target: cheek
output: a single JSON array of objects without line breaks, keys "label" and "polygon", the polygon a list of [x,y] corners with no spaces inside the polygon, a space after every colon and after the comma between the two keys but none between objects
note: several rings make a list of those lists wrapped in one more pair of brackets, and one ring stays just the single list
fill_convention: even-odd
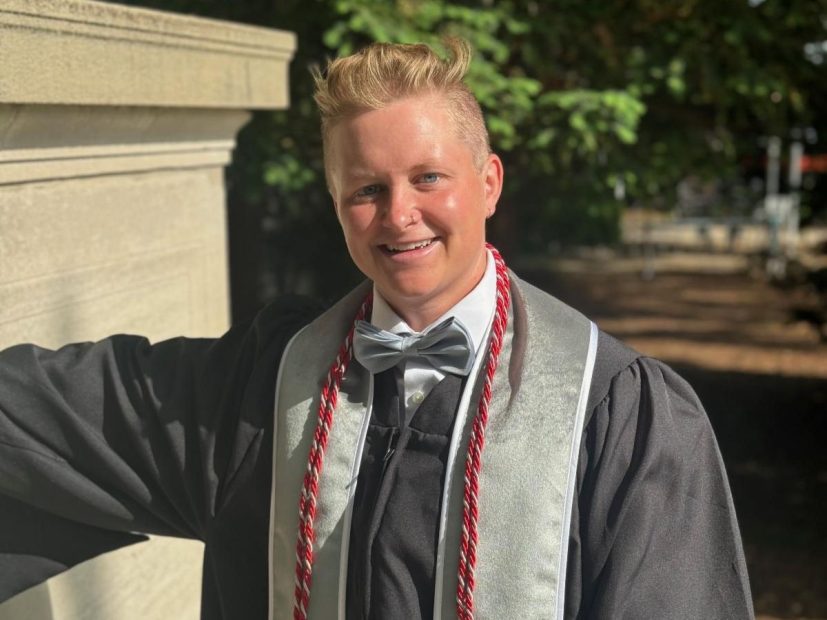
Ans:
[{"label": "cheek", "polygon": [[433,223],[447,229],[455,231],[469,231],[484,227],[485,213],[485,206],[481,196],[473,192],[452,192],[441,197],[438,203],[430,210]]},{"label": "cheek", "polygon": [[435,192],[427,197],[427,208],[422,211],[423,217],[430,225],[445,229],[455,229],[463,225],[463,207],[464,201],[462,196],[455,192]]},{"label": "cheek", "polygon": [[355,207],[350,207],[340,212],[340,221],[342,226],[346,233],[357,234],[365,230],[369,227],[372,217],[368,210],[360,206]]}]

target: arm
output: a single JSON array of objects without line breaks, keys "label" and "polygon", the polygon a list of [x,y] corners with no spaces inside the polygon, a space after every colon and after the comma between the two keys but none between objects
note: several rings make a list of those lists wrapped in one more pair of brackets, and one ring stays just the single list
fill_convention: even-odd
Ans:
[{"label": "arm", "polygon": [[725,471],[711,427],[701,405],[691,388],[668,367],[652,359],[637,359],[613,377],[604,396],[597,401],[584,434],[578,473],[579,498],[574,515],[566,618],[685,618],[746,619],[754,617],[741,541]]},{"label": "arm", "polygon": [[96,343],[77,344],[53,352],[25,344],[0,353],[0,578],[0,600],[88,557],[141,539],[125,532],[143,532],[204,538],[251,444],[272,414],[272,384],[285,340],[308,318],[292,304],[287,307],[271,307],[249,324],[235,328],[219,340],[177,338],[154,345],[139,337],[119,336]]},{"label": "arm", "polygon": [[232,333],[220,341],[175,339],[152,346],[143,338],[119,335],[97,343],[73,344],[54,352],[23,344],[3,352],[0,385],[0,460],[3,464],[2,492],[7,495],[65,518],[108,529],[197,537],[203,532],[225,464],[218,460],[215,437],[221,425],[232,426],[220,413],[232,409],[244,384],[245,338]]}]

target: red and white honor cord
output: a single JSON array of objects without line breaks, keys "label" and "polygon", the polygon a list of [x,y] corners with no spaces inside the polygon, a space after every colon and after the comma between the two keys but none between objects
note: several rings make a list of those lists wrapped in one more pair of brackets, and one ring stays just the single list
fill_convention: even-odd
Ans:
[{"label": "red and white honor cord", "polygon": [[[497,367],[507,324],[510,301],[510,282],[506,266],[499,252],[492,245],[486,244],[494,259],[496,274],[496,305],[489,350],[485,370],[485,379],[476,417],[473,422],[466,459],[462,527],[458,573],[457,614],[461,620],[472,620],[474,611],[473,592],[477,542],[479,476],[494,375]],[[308,458],[308,463],[299,500],[299,515],[293,615],[294,620],[306,620],[309,605],[314,554],[313,547],[315,536],[314,524],[318,493],[318,486],[341,382],[353,357],[352,341],[356,321],[363,320],[370,314],[373,298],[371,292],[363,302],[328,374],[321,395],[317,423]]]},{"label": "red and white honor cord", "polygon": [[457,604],[457,615],[460,620],[472,620],[474,616],[474,598],[476,555],[478,536],[478,516],[479,478],[481,467],[481,457],[485,441],[485,432],[492,393],[493,378],[497,368],[507,325],[510,302],[510,281],[505,263],[498,251],[488,244],[494,258],[496,270],[496,304],[489,349],[485,370],[485,380],[476,415],[473,422],[466,460],[464,486],[463,511],[458,573]]},{"label": "red and white honor cord", "polygon": [[328,373],[321,395],[317,423],[309,453],[307,467],[299,500],[299,517],[296,556],[294,600],[293,614],[294,620],[302,620],[306,618],[309,604],[314,554],[313,545],[315,537],[314,524],[317,503],[319,479],[322,471],[324,458],[342,379],[346,372],[353,355],[352,346],[355,322],[367,318],[372,308],[373,296],[371,291],[367,296],[358,311],[353,324],[350,328]]}]

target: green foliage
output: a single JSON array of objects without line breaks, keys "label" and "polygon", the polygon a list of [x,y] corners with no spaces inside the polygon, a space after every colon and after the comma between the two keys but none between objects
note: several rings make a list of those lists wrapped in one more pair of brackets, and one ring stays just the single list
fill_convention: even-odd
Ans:
[{"label": "green foliage", "polygon": [[[538,236],[575,242],[607,241],[616,238],[618,208],[613,204],[605,166],[607,153],[636,142],[638,127],[646,108],[641,98],[622,86],[599,89],[580,86],[560,90],[556,76],[547,73],[548,60],[532,42],[537,35],[544,36],[542,22],[526,8],[528,3],[499,2],[466,4],[439,0],[399,0],[395,3],[366,0],[341,0],[335,4],[341,18],[327,30],[324,41],[343,55],[370,41],[424,42],[440,49],[443,37],[457,35],[469,39],[476,52],[466,80],[482,105],[494,148],[506,160],[507,181],[499,218],[510,218],[517,223],[505,228],[521,241],[521,249],[543,247],[545,243],[531,241]],[[516,245],[513,239],[499,239],[503,245]],[[591,173],[574,173],[588,167]]]},{"label": "green foliage", "polygon": [[506,165],[506,188],[496,220],[505,219],[508,225],[495,225],[501,245],[540,250],[552,243],[605,242],[615,238],[621,205],[613,198],[614,185],[623,182],[629,201],[670,208],[675,184],[689,174],[719,177],[735,173],[740,155],[754,151],[758,136],[787,135],[791,127],[820,123],[827,101],[826,66],[804,60],[804,44],[827,39],[827,0],[712,1],[604,0],[262,0],[231,3],[214,0],[148,0],[142,4],[287,29],[298,33],[299,50],[291,66],[291,108],[284,112],[261,114],[242,133],[239,154],[230,174],[233,199],[257,205],[272,223],[268,238],[276,271],[288,270],[309,289],[337,292],[350,285],[351,277],[326,257],[342,249],[325,188],[317,119],[308,68],[334,55],[346,54],[371,41],[422,42],[439,47],[445,35],[465,36],[477,50],[466,80],[482,104],[495,148]]}]

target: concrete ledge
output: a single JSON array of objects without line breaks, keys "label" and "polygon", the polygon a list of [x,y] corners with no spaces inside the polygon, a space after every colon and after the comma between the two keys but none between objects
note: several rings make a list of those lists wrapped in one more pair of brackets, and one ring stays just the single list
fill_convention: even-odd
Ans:
[{"label": "concrete ledge", "polygon": [[[201,588],[198,579],[182,580],[180,565],[186,563],[196,566],[201,562],[203,545],[196,541],[154,537],[147,543],[140,543],[86,562],[50,580],[48,596],[39,588],[29,589],[0,606],[0,620],[196,620],[200,617],[199,604]],[[124,566],[130,566],[129,578],[123,578]],[[147,592],[148,585],[153,585],[153,591]]]},{"label": "concrete ledge", "polygon": [[165,143],[226,140],[234,138],[237,131],[249,117],[248,113],[241,110],[195,109],[177,108],[76,106],[70,105],[5,105],[0,103],[0,157],[5,157],[4,161],[13,161],[5,152],[11,150],[141,143]]},{"label": "concrete ledge", "polygon": [[85,0],[0,0],[0,58],[4,59],[0,72],[0,102],[10,103],[209,107],[259,109],[284,108],[287,104],[287,66],[295,48],[295,36],[291,33]]},{"label": "concrete ledge", "polygon": [[0,185],[36,181],[78,178],[113,174],[145,172],[178,168],[194,168],[226,165],[230,160],[229,150],[202,144],[193,144],[190,148],[165,152],[156,152],[150,144],[146,146],[146,151],[137,150],[130,153],[119,153],[115,156],[111,153],[95,151],[89,153],[77,152],[68,157],[55,156],[49,159],[25,161],[4,162],[0,169]]},{"label": "concrete ledge", "polygon": [[185,168],[222,167],[229,163],[236,132],[249,119],[249,113],[241,110],[195,110],[186,108],[140,108],[42,105],[0,105],[0,185],[50,180]]}]

